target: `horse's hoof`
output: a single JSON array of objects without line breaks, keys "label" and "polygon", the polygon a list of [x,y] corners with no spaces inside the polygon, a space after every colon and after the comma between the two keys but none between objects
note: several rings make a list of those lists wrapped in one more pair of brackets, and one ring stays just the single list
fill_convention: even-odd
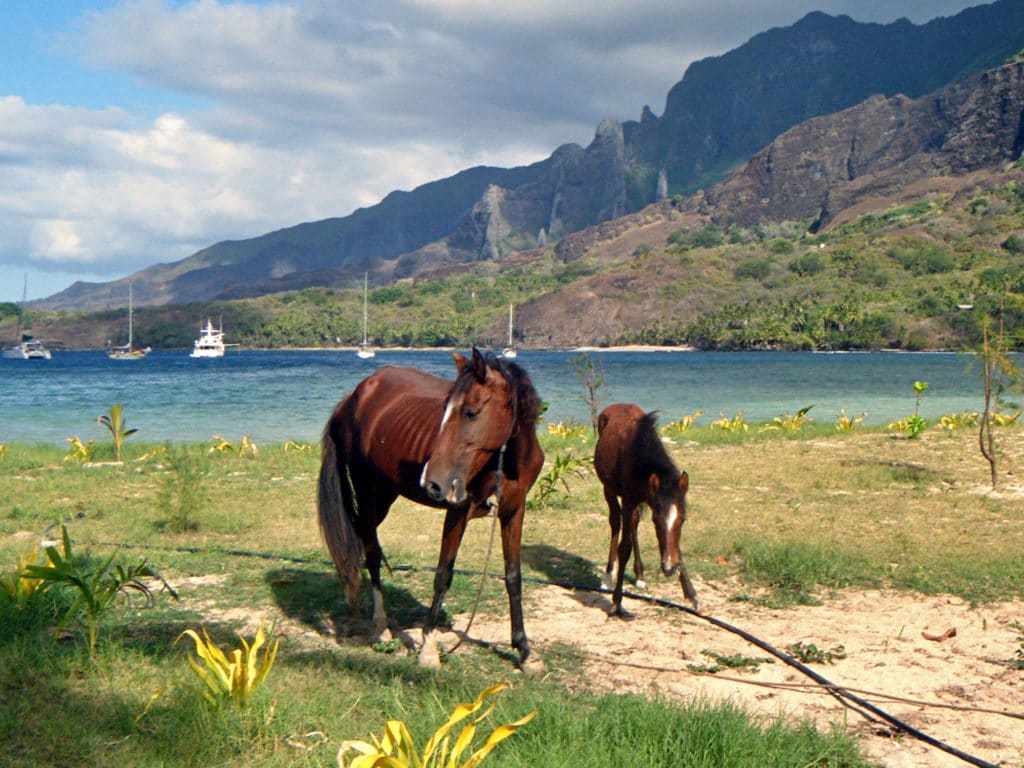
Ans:
[{"label": "horse's hoof", "polygon": [[382,628],[375,628],[375,629],[371,638],[371,644],[384,643],[390,642],[393,637],[389,628],[385,626]]},{"label": "horse's hoof", "polygon": [[535,654],[532,653],[524,659],[519,662],[519,667],[523,674],[529,677],[539,677],[545,674],[547,670],[543,661]]},{"label": "horse's hoof", "polygon": [[638,589],[645,589],[647,586],[646,581],[642,580],[637,580],[635,583],[635,587]]},{"label": "horse's hoof", "polygon": [[418,666],[435,671],[441,670],[441,660],[436,645],[430,644],[422,647],[418,655],[417,660]]},{"label": "horse's hoof", "polygon": [[417,662],[420,667],[436,671],[441,668],[441,662],[438,645],[433,633],[425,633],[423,637],[423,642],[417,658]]}]

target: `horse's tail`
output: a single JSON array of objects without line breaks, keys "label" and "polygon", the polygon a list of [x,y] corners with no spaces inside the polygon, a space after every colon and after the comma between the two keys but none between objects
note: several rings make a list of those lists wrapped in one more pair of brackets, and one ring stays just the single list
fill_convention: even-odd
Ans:
[{"label": "horse's tail", "polygon": [[318,511],[321,533],[346,592],[346,597],[350,610],[355,610],[359,589],[362,565],[363,546],[355,524],[356,511],[352,488],[343,447],[340,451],[332,432],[335,421],[340,417],[340,408],[331,418],[324,430],[322,438],[322,458],[318,491]]}]

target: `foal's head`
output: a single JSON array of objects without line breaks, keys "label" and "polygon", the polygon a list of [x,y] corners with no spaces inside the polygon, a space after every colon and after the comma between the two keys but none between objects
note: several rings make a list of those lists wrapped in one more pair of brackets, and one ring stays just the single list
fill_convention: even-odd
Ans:
[{"label": "foal's head", "polygon": [[667,482],[655,472],[651,474],[649,480],[649,499],[661,557],[661,569],[665,576],[675,575],[680,567],[680,538],[682,525],[686,517],[686,495],[688,488],[688,474],[683,470],[674,482],[670,476]]},{"label": "foal's head", "polygon": [[467,498],[466,487],[500,448],[508,442],[515,425],[515,393],[511,382],[494,358],[487,359],[474,348],[471,359],[459,354],[454,355],[458,374],[446,401],[444,412],[430,458],[424,467],[420,484],[433,501],[460,504]]},{"label": "foal's head", "polygon": [[656,414],[652,412],[645,415],[640,422],[637,441],[638,461],[637,466],[648,468],[646,500],[651,509],[661,558],[661,570],[665,576],[675,575],[680,567],[680,538],[682,525],[685,521],[687,510],[686,498],[689,482],[688,474],[677,470],[665,450],[656,430]]}]

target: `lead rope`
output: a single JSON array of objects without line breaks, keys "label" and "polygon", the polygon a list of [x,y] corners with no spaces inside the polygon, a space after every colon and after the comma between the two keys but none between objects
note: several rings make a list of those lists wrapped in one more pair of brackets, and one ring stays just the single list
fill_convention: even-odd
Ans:
[{"label": "lead rope", "polygon": [[466,627],[455,644],[448,652],[450,654],[460,647],[464,639],[468,636],[478,610],[485,584],[489,575],[489,564],[492,554],[500,509],[502,480],[503,476],[502,466],[507,443],[501,446],[498,455],[498,464],[496,476],[494,513],[492,517],[491,530],[481,576],[470,617]]}]

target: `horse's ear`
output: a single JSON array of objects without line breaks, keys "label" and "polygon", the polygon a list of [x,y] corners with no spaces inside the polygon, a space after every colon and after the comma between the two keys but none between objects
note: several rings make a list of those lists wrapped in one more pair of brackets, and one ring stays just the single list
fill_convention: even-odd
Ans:
[{"label": "horse's ear", "polygon": [[649,487],[649,493],[651,497],[656,496],[660,487],[660,481],[657,473],[651,473],[648,483]]},{"label": "horse's ear", "polygon": [[487,363],[484,357],[475,346],[472,349],[472,365],[473,371],[477,379],[480,383],[484,383],[487,378]]},{"label": "horse's ear", "polygon": [[453,351],[452,355],[456,366],[457,372],[461,372],[470,362],[468,358],[461,354]]},{"label": "horse's ear", "polygon": [[679,478],[678,485],[680,495],[684,495],[688,492],[689,479],[687,471],[682,471]]}]

